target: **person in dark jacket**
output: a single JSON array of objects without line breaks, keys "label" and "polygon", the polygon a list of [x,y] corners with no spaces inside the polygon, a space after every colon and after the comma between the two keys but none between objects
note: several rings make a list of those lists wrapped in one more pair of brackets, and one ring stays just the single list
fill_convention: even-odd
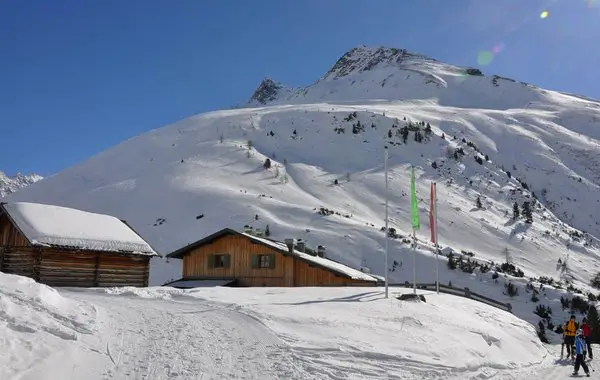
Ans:
[{"label": "person in dark jacket", "polygon": [[[581,330],[583,331],[583,336],[584,336],[587,348],[587,356],[588,354],[590,360],[594,359],[593,358],[593,354],[591,346],[590,338],[591,330],[592,330],[588,323],[586,318],[583,318],[581,326]],[[584,361],[585,359],[585,354],[584,356]]]},{"label": "person in dark jacket", "polygon": [[586,351],[586,346],[585,339],[583,335],[583,331],[579,328],[576,333],[575,345],[576,357],[573,375],[574,376],[578,375],[578,371],[580,366],[582,367],[588,378],[590,376],[588,367],[584,359],[584,355]]}]

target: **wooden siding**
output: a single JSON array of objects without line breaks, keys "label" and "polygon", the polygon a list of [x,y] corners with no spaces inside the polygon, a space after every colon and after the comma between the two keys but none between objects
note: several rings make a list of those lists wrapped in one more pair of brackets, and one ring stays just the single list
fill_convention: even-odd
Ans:
[{"label": "wooden siding", "polygon": [[0,216],[0,246],[17,247],[26,247],[30,245],[27,240],[12,223],[6,214],[2,213]]},{"label": "wooden siding", "polygon": [[96,287],[129,286],[144,287],[148,286],[149,268],[150,257],[139,255],[123,255],[118,253],[62,250],[54,248],[47,248],[31,247],[27,240],[12,223],[4,213],[0,217],[0,271],[7,273],[30,277],[41,283],[51,286]]},{"label": "wooden siding", "polygon": [[149,257],[143,256],[122,256],[115,254],[95,252],[79,252],[61,251],[49,249],[21,248],[17,250],[5,251],[1,271],[7,273],[30,277],[41,283],[51,286],[96,287],[130,286],[141,287],[148,287],[149,263]]},{"label": "wooden siding", "polygon": [[[183,257],[183,278],[190,278],[200,277],[207,278],[237,278],[240,286],[293,286],[292,277],[286,275],[293,271],[293,260],[268,247],[254,243],[242,236],[227,235],[208,244],[194,249]],[[272,254],[275,260],[273,268],[252,268],[252,261],[253,255]],[[210,255],[225,254],[230,255],[229,266],[225,268],[214,268],[209,265]]]},{"label": "wooden siding", "polygon": [[[226,235],[200,247],[194,249],[183,256],[183,278],[237,278],[240,286],[260,286],[281,287],[304,286],[337,286],[352,285],[367,286],[376,284],[363,281],[345,278],[320,267],[312,266],[305,262],[282,253],[269,247],[253,242],[244,236]],[[274,254],[275,262],[272,268],[256,268],[252,258],[262,254]],[[211,255],[219,255],[222,254],[230,255],[227,268],[213,268]]]},{"label": "wooden siding", "polygon": [[149,266],[150,257],[146,256],[129,256],[107,255],[99,255],[98,271],[98,275],[97,279],[99,287],[120,286],[131,286],[144,287],[148,286]]}]

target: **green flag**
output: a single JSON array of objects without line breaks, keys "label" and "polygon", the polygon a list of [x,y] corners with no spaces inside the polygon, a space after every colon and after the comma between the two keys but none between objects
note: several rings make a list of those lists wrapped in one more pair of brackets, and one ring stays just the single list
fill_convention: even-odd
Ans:
[{"label": "green flag", "polygon": [[419,214],[417,201],[415,187],[414,170],[414,166],[412,167],[411,178],[411,199],[412,221],[412,226],[413,230],[419,230],[420,226],[419,219]]}]

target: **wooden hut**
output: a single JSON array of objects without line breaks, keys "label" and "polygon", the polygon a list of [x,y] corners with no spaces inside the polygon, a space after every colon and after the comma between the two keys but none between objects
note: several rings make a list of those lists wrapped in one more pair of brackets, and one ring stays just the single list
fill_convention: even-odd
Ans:
[{"label": "wooden hut", "polygon": [[41,283],[53,286],[95,287],[130,286],[148,286],[149,268],[150,258],[158,255],[153,248],[138,235],[126,222],[111,216],[86,212],[70,208],[34,203],[17,202],[15,203],[0,203],[0,271],[30,277]]},{"label": "wooden hut", "polygon": [[321,252],[309,250],[289,240],[285,243],[226,228],[170,254],[167,257],[183,259],[183,274],[182,279],[166,285],[180,288],[201,286],[202,281],[213,283],[220,280],[220,285],[231,284],[242,286],[296,287],[305,286],[375,286],[378,282],[377,278],[324,257]]}]

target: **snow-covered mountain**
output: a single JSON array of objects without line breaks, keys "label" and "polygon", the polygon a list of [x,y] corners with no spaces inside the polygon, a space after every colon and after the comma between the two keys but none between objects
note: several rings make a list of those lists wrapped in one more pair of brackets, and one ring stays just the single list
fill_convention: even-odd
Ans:
[{"label": "snow-covered mountain", "polygon": [[[409,243],[410,224],[409,167],[415,165],[422,229],[417,232],[419,281],[433,281],[435,271],[427,219],[430,181],[438,182],[438,224],[440,245],[482,261],[504,262],[507,257],[528,276],[560,276],[557,260],[568,261],[567,274],[580,286],[599,270],[600,196],[600,103],[583,97],[551,91],[498,76],[484,76],[478,69],[457,67],[399,49],[358,47],[349,51],[316,83],[301,89],[290,89],[269,79],[262,83],[245,107],[197,115],[132,139],[7,197],[7,201],[22,200],[56,204],[115,215],[125,219],[163,255],[226,226],[240,230],[246,225],[263,228],[268,224],[273,238],[304,238],[310,246],[325,245],[329,256],[355,267],[365,267],[382,275],[384,266],[384,145],[389,145],[390,222],[398,237],[390,241],[389,261],[391,281],[412,280],[412,255]],[[154,261],[150,284],[159,284],[181,275],[178,262]],[[530,202],[533,224],[512,216],[515,201],[521,213],[525,202]],[[461,281],[452,271],[440,272],[441,281]],[[271,168],[262,167],[268,157]]]},{"label": "snow-covered mountain", "polygon": [[18,173],[12,177],[7,176],[4,172],[0,171],[0,199],[19,190],[31,184],[39,181],[43,179],[43,177],[36,174],[22,175],[24,174]]}]

